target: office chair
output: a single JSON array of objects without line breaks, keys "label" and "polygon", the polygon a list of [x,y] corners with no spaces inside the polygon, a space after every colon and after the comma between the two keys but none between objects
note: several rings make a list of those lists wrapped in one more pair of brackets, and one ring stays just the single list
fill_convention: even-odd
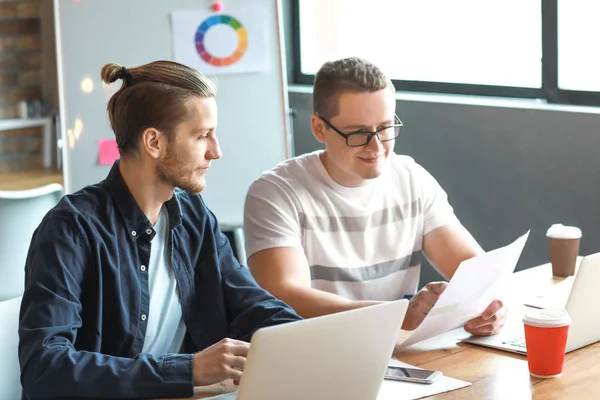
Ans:
[{"label": "office chair", "polygon": [[18,323],[21,297],[17,297],[9,300],[0,301],[0,356],[3,360],[0,363],[0,399],[20,399],[22,390],[20,379],[20,369],[18,357]]},{"label": "office chair", "polygon": [[54,183],[33,189],[18,191],[0,191],[0,301],[16,297],[22,295],[24,288],[24,273],[25,261],[33,233],[49,210],[57,204],[63,193],[62,185]]},{"label": "office chair", "polygon": [[238,225],[224,224],[220,225],[222,231],[228,239],[232,248],[233,254],[241,265],[247,266],[247,261],[245,247],[245,238],[244,234],[243,227]]}]

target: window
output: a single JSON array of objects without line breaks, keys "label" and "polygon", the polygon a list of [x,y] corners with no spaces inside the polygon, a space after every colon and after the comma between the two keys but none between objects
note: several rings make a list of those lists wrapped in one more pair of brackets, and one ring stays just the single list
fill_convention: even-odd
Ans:
[{"label": "window", "polygon": [[355,55],[368,59],[378,65],[394,80],[422,81],[541,88],[541,23],[540,0],[506,0],[502,3],[477,0],[394,0],[372,0],[368,2],[353,0],[300,0],[300,35],[301,69],[304,74],[314,74],[324,61]]},{"label": "window", "polygon": [[293,0],[295,29],[294,48],[294,79],[296,83],[311,84],[318,69],[325,61],[351,56],[363,57],[380,66],[393,80],[398,90],[548,99],[552,103],[600,104],[600,71],[600,50],[595,50],[596,38],[600,36],[600,25],[596,23],[600,16],[600,2],[588,0],[515,0],[493,1],[469,0],[369,0]]},{"label": "window", "polygon": [[600,91],[600,48],[597,43],[600,37],[600,25],[598,21],[600,14],[600,2],[585,0],[558,0],[558,87],[562,89],[582,91]]}]

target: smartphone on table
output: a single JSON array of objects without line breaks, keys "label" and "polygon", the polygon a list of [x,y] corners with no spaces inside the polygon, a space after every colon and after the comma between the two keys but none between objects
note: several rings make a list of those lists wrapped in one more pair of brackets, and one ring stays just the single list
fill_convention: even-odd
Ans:
[{"label": "smartphone on table", "polygon": [[385,377],[385,379],[403,381],[419,383],[430,384],[434,383],[436,381],[443,375],[441,371],[436,371],[412,368],[401,367],[397,366],[388,366]]}]

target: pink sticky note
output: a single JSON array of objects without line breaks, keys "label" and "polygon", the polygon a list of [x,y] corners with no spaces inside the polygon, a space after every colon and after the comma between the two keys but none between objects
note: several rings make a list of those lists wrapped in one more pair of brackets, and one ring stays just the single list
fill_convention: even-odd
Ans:
[{"label": "pink sticky note", "polygon": [[104,140],[99,140],[99,148],[98,165],[111,165],[120,157],[116,141],[115,139],[106,139]]}]

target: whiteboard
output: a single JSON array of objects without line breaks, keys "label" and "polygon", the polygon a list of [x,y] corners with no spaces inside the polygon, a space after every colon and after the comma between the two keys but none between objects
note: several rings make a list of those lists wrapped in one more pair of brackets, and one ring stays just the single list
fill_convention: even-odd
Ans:
[{"label": "whiteboard", "polygon": [[[108,61],[127,66],[134,66],[161,59],[173,60],[173,49],[171,33],[171,12],[204,9],[210,6],[210,1],[201,0],[54,0],[57,44],[57,59],[63,166],[66,193],[71,193],[105,178],[111,166],[98,166],[98,140],[114,138],[106,112],[107,101],[120,85],[120,81],[107,87],[101,83],[100,70]],[[207,186],[201,195],[222,224],[241,225],[243,220],[243,204],[248,187],[262,172],[291,156],[291,147],[283,39],[281,0],[251,0],[263,4],[268,13],[263,20],[267,34],[267,68],[262,72],[208,76],[217,83],[219,115],[217,134],[223,154],[222,158],[213,162],[207,177]],[[224,8],[245,4],[249,0],[226,0]]]}]

